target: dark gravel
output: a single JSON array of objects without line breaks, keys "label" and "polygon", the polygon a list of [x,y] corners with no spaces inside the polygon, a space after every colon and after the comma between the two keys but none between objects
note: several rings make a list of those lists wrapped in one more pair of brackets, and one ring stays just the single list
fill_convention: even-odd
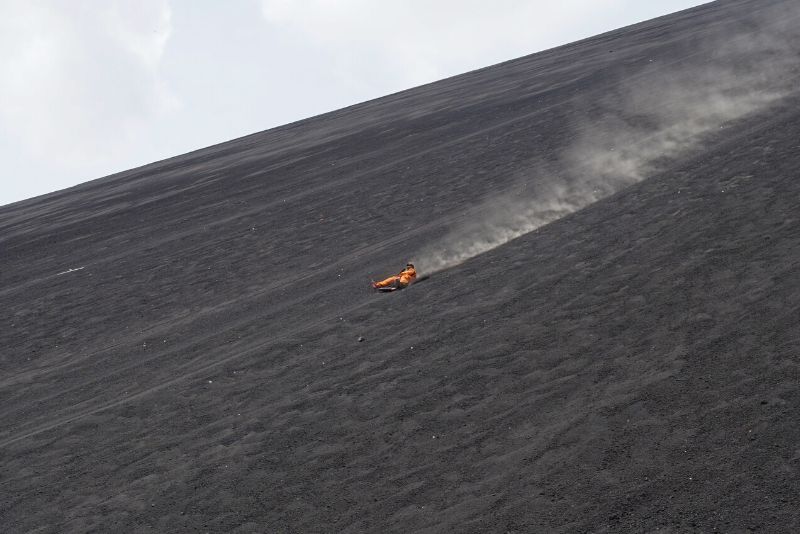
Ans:
[{"label": "dark gravel", "polygon": [[2,532],[800,532],[800,328],[800,106],[792,94],[711,134],[655,166],[648,179],[399,293],[372,294],[368,279],[388,274],[462,224],[468,209],[512,191],[536,168],[558,169],[560,154],[575,142],[577,132],[630,83],[647,84],[651,58],[670,66],[709,58],[706,36],[736,34],[756,17],[797,15],[794,2],[742,0],[712,4],[150,165],[0,209],[0,523]]}]

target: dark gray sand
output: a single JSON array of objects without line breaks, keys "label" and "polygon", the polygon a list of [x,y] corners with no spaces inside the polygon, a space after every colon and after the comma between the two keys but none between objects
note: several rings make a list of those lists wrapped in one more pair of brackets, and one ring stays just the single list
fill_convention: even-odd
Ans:
[{"label": "dark gray sand", "polygon": [[[754,0],[712,4],[87,183],[79,187],[0,208],[0,523],[2,532],[794,532],[800,531],[800,276],[800,103],[784,77],[796,74],[796,3]],[[372,294],[368,279],[398,271],[409,258],[420,262],[469,228],[536,199],[571,179],[581,208],[593,175],[566,168],[593,128],[610,128],[609,143],[651,151],[665,124],[646,98],[629,100],[633,85],[665,101],[683,89],[682,103],[700,94],[720,60],[743,70],[717,88],[727,108],[693,130],[675,134],[684,144],[641,155],[645,180],[602,181],[604,199],[396,293]],[[720,45],[736,35],[749,35],[742,46]],[[714,104],[702,95],[691,115]],[[761,99],[767,86],[781,94]]]}]

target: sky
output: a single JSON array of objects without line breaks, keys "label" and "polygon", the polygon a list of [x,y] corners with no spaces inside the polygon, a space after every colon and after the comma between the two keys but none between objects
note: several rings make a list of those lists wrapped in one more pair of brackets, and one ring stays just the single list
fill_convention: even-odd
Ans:
[{"label": "sky", "polygon": [[617,28],[705,3],[701,0],[495,0],[141,0],[0,0],[0,169],[0,206],[159,160],[440,79],[561,45]]}]

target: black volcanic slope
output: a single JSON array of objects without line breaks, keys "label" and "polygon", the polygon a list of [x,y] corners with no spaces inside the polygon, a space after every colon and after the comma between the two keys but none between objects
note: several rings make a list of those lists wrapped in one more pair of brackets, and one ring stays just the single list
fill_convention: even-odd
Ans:
[{"label": "black volcanic slope", "polygon": [[376,295],[367,290],[368,278],[397,271],[409,257],[436,246],[489,198],[510,192],[543,165],[554,169],[583,126],[627,83],[647,83],[647,72],[714,58],[704,38],[753,31],[753,20],[790,21],[799,14],[794,2],[751,0],[712,4],[129,171],[68,190],[0,208],[2,323],[0,327],[0,529],[4,532],[418,532],[800,532],[800,328],[800,170],[800,108],[793,92],[712,131],[650,166],[647,179],[396,294]]}]

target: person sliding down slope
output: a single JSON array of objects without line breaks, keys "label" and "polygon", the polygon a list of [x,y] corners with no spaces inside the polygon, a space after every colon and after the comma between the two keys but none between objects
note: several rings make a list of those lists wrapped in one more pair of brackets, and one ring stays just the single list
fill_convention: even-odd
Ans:
[{"label": "person sliding down slope", "polygon": [[391,291],[403,289],[412,283],[416,280],[417,274],[413,264],[408,263],[403,271],[396,275],[385,279],[379,282],[372,282],[373,289],[383,291]]}]

